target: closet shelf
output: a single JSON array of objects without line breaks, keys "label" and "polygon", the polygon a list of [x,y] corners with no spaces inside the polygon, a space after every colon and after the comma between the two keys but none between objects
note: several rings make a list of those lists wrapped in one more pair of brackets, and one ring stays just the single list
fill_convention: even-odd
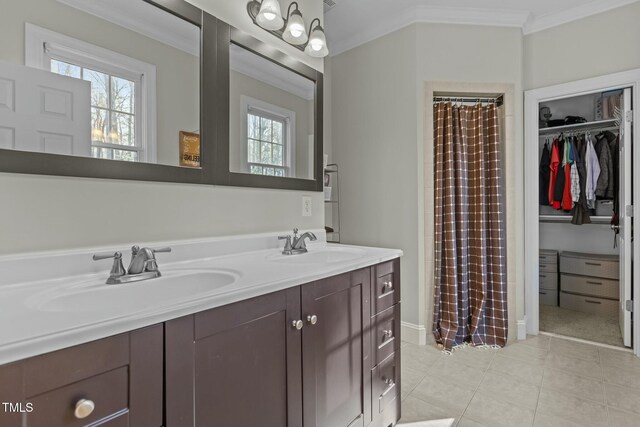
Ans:
[{"label": "closet shelf", "polygon": [[576,131],[587,130],[597,130],[607,128],[617,128],[616,123],[616,119],[607,119],[609,120],[604,120],[568,125],[545,128],[539,128],[539,136],[555,134],[562,132]]},{"label": "closet shelf", "polygon": [[[547,223],[571,223],[572,215],[539,215],[539,221]],[[593,224],[610,224],[611,218],[610,216],[590,216],[591,222]],[[588,223],[583,225],[589,225]]]}]

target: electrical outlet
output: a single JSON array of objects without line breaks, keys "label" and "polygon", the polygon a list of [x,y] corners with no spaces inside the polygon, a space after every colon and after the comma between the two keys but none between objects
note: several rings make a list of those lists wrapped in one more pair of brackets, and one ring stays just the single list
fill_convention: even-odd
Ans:
[{"label": "electrical outlet", "polygon": [[312,216],[312,198],[308,196],[303,196],[302,199],[302,216],[304,217],[308,217]]}]

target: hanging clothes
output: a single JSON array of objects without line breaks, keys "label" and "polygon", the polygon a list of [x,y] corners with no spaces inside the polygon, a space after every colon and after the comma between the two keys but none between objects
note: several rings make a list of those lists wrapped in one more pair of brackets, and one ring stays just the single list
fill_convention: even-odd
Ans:
[{"label": "hanging clothes", "polygon": [[585,157],[586,159],[586,142],[583,136],[575,141],[577,157],[574,162],[579,176],[579,189],[580,189],[578,202],[573,205],[571,224],[579,225],[591,223],[589,212],[586,199],[586,179],[587,175]]},{"label": "hanging clothes", "polygon": [[613,209],[614,215],[616,218],[619,213],[619,195],[620,173],[619,163],[620,161],[619,142],[620,140],[619,136],[609,131],[605,131],[604,135],[608,142],[610,147],[613,169]]},{"label": "hanging clothes", "polygon": [[550,167],[551,157],[548,142],[544,144],[539,167],[539,204],[544,206],[549,205],[549,191],[550,171]]},{"label": "hanging clothes", "polygon": [[556,207],[555,206],[556,202],[555,195],[555,189],[557,178],[558,173],[560,166],[560,157],[558,145],[558,139],[554,139],[551,150],[550,173],[549,185],[548,192],[549,205]]},{"label": "hanging clothes", "polygon": [[596,194],[595,193],[600,172],[599,160],[598,159],[590,135],[588,135],[586,139],[586,153],[585,157],[586,169],[586,181],[585,192],[588,209],[595,209]]},{"label": "hanging clothes", "polygon": [[580,178],[578,170],[578,164],[580,160],[580,155],[579,151],[577,147],[577,140],[574,136],[570,141],[571,147],[571,152],[573,156],[571,166],[571,190],[572,200],[574,205],[579,202],[581,193],[580,182]]},{"label": "hanging clothes", "polygon": [[572,161],[571,148],[570,140],[566,140],[564,147],[563,169],[565,177],[565,182],[562,199],[562,211],[570,212],[573,206],[573,203],[571,191],[571,165]]},{"label": "hanging clothes", "polygon": [[595,140],[597,140],[594,146],[596,154],[598,158],[601,173],[598,178],[595,194],[598,199],[605,199],[609,200],[614,198],[614,169],[610,146],[603,133]]},{"label": "hanging clothes", "polygon": [[564,152],[565,142],[563,138],[558,140],[558,147],[559,159],[557,176],[556,178],[554,191],[553,202],[552,207],[558,210],[562,208],[562,201],[564,194],[564,192],[566,177],[562,163],[564,158]]}]

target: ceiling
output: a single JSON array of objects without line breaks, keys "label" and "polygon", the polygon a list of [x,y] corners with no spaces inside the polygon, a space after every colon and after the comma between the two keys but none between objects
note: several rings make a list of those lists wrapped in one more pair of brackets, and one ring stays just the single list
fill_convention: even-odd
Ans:
[{"label": "ceiling", "polygon": [[325,7],[325,25],[331,55],[335,55],[415,22],[428,22],[521,27],[525,35],[628,4],[639,0],[333,0],[336,4],[331,7]]}]

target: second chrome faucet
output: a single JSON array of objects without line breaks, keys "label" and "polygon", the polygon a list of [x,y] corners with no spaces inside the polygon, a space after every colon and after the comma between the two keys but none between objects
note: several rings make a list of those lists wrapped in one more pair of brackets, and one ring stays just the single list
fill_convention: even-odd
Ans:
[{"label": "second chrome faucet", "polygon": [[139,281],[159,277],[161,276],[154,253],[165,252],[171,252],[171,248],[152,248],[133,246],[129,268],[125,271],[122,261],[122,252],[116,252],[113,254],[97,254],[92,257],[94,261],[111,258],[115,259],[106,284],[119,284]]},{"label": "second chrome faucet", "polygon": [[286,240],[284,248],[282,252],[285,255],[291,255],[304,253],[308,252],[306,245],[305,239],[312,241],[318,240],[314,233],[310,232],[306,232],[298,236],[298,228],[294,228],[293,231],[294,235],[279,236],[278,239],[281,240]]}]

